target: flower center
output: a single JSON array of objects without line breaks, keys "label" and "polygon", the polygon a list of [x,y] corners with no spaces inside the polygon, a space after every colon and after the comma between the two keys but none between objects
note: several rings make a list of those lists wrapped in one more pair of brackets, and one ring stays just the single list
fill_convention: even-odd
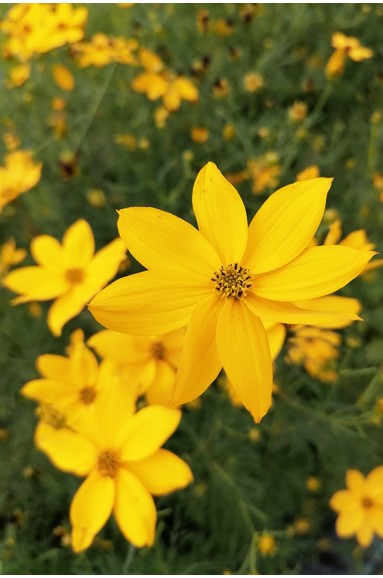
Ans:
[{"label": "flower center", "polygon": [[83,270],[76,268],[71,268],[66,271],[66,277],[68,281],[74,284],[82,282],[84,278],[84,274]]},{"label": "flower center", "polygon": [[81,401],[86,405],[93,403],[96,397],[96,391],[94,387],[90,386],[86,387],[85,387],[80,391],[79,396]]},{"label": "flower center", "polygon": [[366,509],[370,509],[374,504],[374,502],[370,498],[366,496],[367,497],[363,497],[361,501],[362,501],[362,506]]},{"label": "flower center", "polygon": [[104,450],[99,453],[97,466],[102,476],[114,477],[120,465],[120,459],[119,452],[115,450]]},{"label": "flower center", "polygon": [[165,349],[164,345],[160,342],[153,342],[151,345],[151,352],[153,356],[157,359],[163,359],[165,355]]},{"label": "flower center", "polygon": [[226,266],[227,267],[222,266],[218,272],[214,272],[213,276],[211,279],[215,284],[215,290],[221,293],[221,297],[226,299],[230,297],[239,298],[245,297],[252,284],[249,269],[241,266],[237,263],[233,263]]},{"label": "flower center", "polygon": [[44,403],[40,404],[36,411],[39,418],[44,422],[50,426],[56,429],[63,429],[66,425],[66,420],[64,415],[51,404]]}]

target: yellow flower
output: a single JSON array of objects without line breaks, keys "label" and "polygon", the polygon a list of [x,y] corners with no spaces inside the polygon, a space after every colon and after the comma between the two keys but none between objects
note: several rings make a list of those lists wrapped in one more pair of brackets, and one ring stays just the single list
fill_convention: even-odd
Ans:
[{"label": "yellow flower", "polygon": [[200,231],[169,213],[152,208],[133,207],[119,211],[119,232],[133,256],[149,270],[119,280],[100,292],[91,302],[90,309],[97,320],[108,328],[131,334],[162,334],[188,325],[185,346],[181,359],[172,402],[178,405],[196,399],[214,380],[223,366],[242,402],[258,422],[267,411],[271,402],[272,364],[267,336],[260,318],[281,323],[313,323],[356,318],[354,314],[331,305],[322,297],[342,287],[357,276],[374,253],[339,246],[307,248],[322,218],[331,179],[322,178],[294,183],[275,192],[258,211],[248,228],[246,211],[240,196],[213,163],[208,163],[198,174],[193,191],[193,206]]},{"label": "yellow flower", "polygon": [[312,165],[303,170],[296,175],[296,180],[298,181],[310,179],[317,178],[320,176],[320,172],[318,166],[316,165]]},{"label": "yellow flower", "polygon": [[135,52],[139,43],[134,39],[126,39],[122,37],[110,37],[102,33],[95,33],[90,42],[84,42],[73,45],[73,50],[76,57],[77,61],[81,67],[86,67],[90,66],[103,67],[112,62],[117,62],[121,64],[133,65],[136,64]]},{"label": "yellow flower", "polygon": [[53,78],[58,87],[65,91],[72,92],[75,86],[75,81],[73,76],[70,70],[66,67],[58,64],[53,67],[52,72]]},{"label": "yellow flower", "polygon": [[198,126],[193,126],[191,132],[191,136],[192,140],[196,143],[206,143],[209,138],[209,132],[207,128],[206,127]]},{"label": "yellow flower", "polygon": [[19,150],[7,154],[5,158],[5,165],[0,168],[0,213],[5,205],[9,203],[23,193],[34,187],[40,181],[42,167],[42,163],[34,163],[32,155],[28,152]]},{"label": "yellow flower", "polygon": [[259,73],[253,72],[250,72],[246,73],[243,80],[244,86],[247,92],[253,93],[257,91],[264,86],[264,81],[263,77]]},{"label": "yellow flower", "polygon": [[357,62],[370,58],[375,54],[371,49],[363,47],[358,39],[354,37],[348,37],[342,33],[337,32],[332,35],[332,45],[335,49],[326,66],[326,74],[330,77],[335,77],[341,75],[344,69],[347,56]]},{"label": "yellow flower", "polygon": [[136,414],[126,401],[126,391],[112,387],[103,389],[88,420],[78,427],[76,433],[66,428],[46,430],[44,436],[40,437],[40,447],[60,470],[87,477],[73,498],[70,510],[72,529],[71,541],[73,550],[79,552],[87,549],[113,512],[118,526],[125,538],[136,547],[152,546],[155,537],[156,510],[152,495],[160,496],[185,487],[192,481],[192,474],[188,465],[176,455],[161,447],[177,427],[181,418],[181,411],[160,406],[148,406]]},{"label": "yellow flower", "polygon": [[31,73],[31,68],[29,64],[24,63],[19,65],[15,66],[10,69],[9,78],[6,84],[7,88],[11,88],[18,87],[22,86],[29,78]]},{"label": "yellow flower", "polygon": [[247,176],[253,180],[252,190],[254,194],[261,194],[265,189],[278,186],[279,178],[281,172],[281,168],[277,161],[277,157],[273,153],[269,153],[264,156],[249,160],[247,164]]},{"label": "yellow flower", "polygon": [[355,534],[358,542],[364,548],[370,545],[375,533],[383,539],[383,466],[379,466],[372,470],[366,477],[360,472],[354,469],[347,470],[346,477],[346,483],[347,489],[335,492],[330,501],[330,507],[338,513],[338,517],[336,521],[336,531],[339,537],[344,538],[350,537]]},{"label": "yellow flower", "polygon": [[297,101],[289,108],[288,113],[290,120],[294,121],[295,122],[300,122],[304,120],[306,118],[307,114],[307,104],[301,101]]},{"label": "yellow flower", "polygon": [[277,549],[276,543],[275,539],[273,535],[268,533],[265,533],[258,537],[258,548],[260,553],[265,556],[273,556]]},{"label": "yellow flower", "polygon": [[79,220],[68,228],[64,235],[62,245],[53,237],[46,235],[39,235],[32,240],[31,247],[31,254],[39,265],[21,268],[8,274],[4,281],[4,285],[9,289],[21,295],[12,301],[12,305],[32,301],[42,301],[56,299],[49,310],[47,322],[50,329],[54,335],[60,335],[65,323],[80,313],[86,303],[116,274],[120,263],[125,258],[125,248],[120,239],[116,239],[95,254],[95,245],[93,233],[88,223],[84,220]]},{"label": "yellow flower", "polygon": [[178,329],[167,334],[160,336],[138,336],[128,335],[109,330],[102,331],[94,335],[88,340],[88,344],[96,350],[97,354],[106,359],[114,361],[118,366],[118,370],[124,381],[136,391],[138,395],[145,394],[149,404],[167,404],[171,396],[175,382],[176,370],[179,364],[185,338],[185,329]]},{"label": "yellow flower", "polygon": [[321,482],[317,477],[311,476],[306,481],[306,488],[311,492],[315,493],[319,491],[321,487]]},{"label": "yellow flower", "polygon": [[7,273],[10,267],[19,263],[25,259],[27,252],[23,249],[17,249],[15,239],[10,239],[4,243],[0,247],[0,276],[1,276]]}]

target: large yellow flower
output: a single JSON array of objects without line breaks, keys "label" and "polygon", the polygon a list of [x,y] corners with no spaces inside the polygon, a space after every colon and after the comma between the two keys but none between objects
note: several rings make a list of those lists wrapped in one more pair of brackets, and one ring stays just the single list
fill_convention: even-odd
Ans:
[{"label": "large yellow flower", "polygon": [[214,380],[223,366],[244,405],[258,422],[265,415],[271,403],[272,365],[268,341],[261,319],[284,323],[320,324],[332,319],[356,319],[356,315],[338,308],[334,303],[322,298],[342,287],[359,274],[374,253],[341,246],[308,247],[322,219],[331,179],[322,178],[298,182],[278,190],[261,207],[248,228],[246,211],[240,196],[213,163],[208,163],[199,173],[193,191],[193,206],[200,231],[171,214],[152,208],[133,207],[120,211],[118,223],[120,234],[134,257],[150,270],[118,280],[98,294],[90,304],[91,311],[98,321],[109,328],[126,333],[156,335],[188,325],[185,346],[181,360],[172,402],[178,404],[189,402],[199,396]]},{"label": "large yellow flower", "polygon": [[95,254],[95,245],[93,233],[88,223],[84,220],[79,220],[68,228],[64,235],[62,245],[53,237],[46,235],[40,235],[34,238],[31,244],[31,252],[38,266],[23,267],[8,274],[4,280],[4,285],[9,289],[21,295],[11,302],[15,304],[31,301],[42,301],[55,299],[48,313],[48,326],[54,335],[60,335],[62,328],[66,322],[80,313],[84,306],[117,272],[119,265],[125,256],[125,247],[120,239],[116,239]]},{"label": "large yellow flower", "polygon": [[5,158],[5,165],[0,167],[0,213],[5,205],[9,203],[23,193],[34,187],[39,181],[41,177],[42,163],[34,163],[32,155],[27,151],[20,150],[9,153]]},{"label": "large yellow flower", "polygon": [[336,523],[336,533],[342,538],[350,537],[355,534],[358,542],[363,547],[368,547],[371,543],[375,532],[381,538],[383,538],[383,466],[379,466],[371,471],[366,478],[357,470],[352,469],[347,471],[346,480],[347,490],[341,490],[336,492],[332,497],[330,501],[330,507],[339,513]]},{"label": "large yellow flower", "polygon": [[75,495],[70,508],[70,518],[72,525],[72,547],[76,553],[89,548],[95,536],[105,524],[113,511],[117,523],[125,538],[137,547],[150,546],[154,540],[156,520],[156,510],[152,495],[160,496],[187,486],[193,479],[189,466],[174,453],[160,448],[176,429],[181,418],[181,411],[155,405],[147,407],[135,414],[130,404],[126,400],[126,390],[110,387],[103,390],[94,407],[94,412],[87,421],[78,426],[76,433],[64,427],[59,429],[45,425],[44,433],[39,435],[39,446],[59,469],[81,476],[87,476]]}]

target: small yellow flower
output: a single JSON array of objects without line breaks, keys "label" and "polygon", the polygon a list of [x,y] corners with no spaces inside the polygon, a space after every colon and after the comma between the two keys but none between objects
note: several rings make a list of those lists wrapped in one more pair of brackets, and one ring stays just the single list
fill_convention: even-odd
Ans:
[{"label": "small yellow flower", "polygon": [[24,249],[20,249],[16,248],[16,244],[15,239],[10,239],[4,243],[0,247],[0,276],[5,275],[8,271],[10,267],[19,263],[25,259],[27,253]]},{"label": "small yellow flower", "polygon": [[126,401],[126,392],[113,386],[103,389],[86,424],[77,426],[77,433],[65,428],[47,431],[39,446],[60,470],[87,477],[74,496],[70,510],[70,519],[72,526],[71,542],[74,552],[80,552],[88,548],[113,512],[118,526],[126,539],[138,548],[152,545],[155,538],[156,510],[152,495],[161,496],[182,488],[190,484],[193,478],[189,466],[174,453],[160,448],[177,427],[181,418],[181,411],[153,405],[143,409],[136,414]]},{"label": "small yellow flower", "polygon": [[0,214],[3,207],[22,194],[34,187],[39,181],[41,177],[42,163],[34,163],[32,155],[27,151],[18,150],[7,154],[5,158],[5,165],[0,168]]},{"label": "small yellow flower", "polygon": [[320,480],[316,477],[310,476],[306,481],[306,488],[311,492],[315,493],[319,491],[321,487],[321,484]]},{"label": "small yellow flower", "polygon": [[355,535],[359,545],[365,548],[371,544],[374,534],[376,534],[383,539],[383,466],[379,466],[374,469],[365,477],[360,471],[353,469],[347,470],[346,477],[346,483],[347,489],[338,491],[333,495],[330,501],[330,507],[338,513],[338,517],[336,521],[336,531],[339,537],[346,538]]},{"label": "small yellow flower", "polygon": [[66,67],[58,64],[53,67],[52,71],[52,75],[55,82],[58,87],[65,91],[70,92],[75,88],[75,81],[73,76],[70,70]]},{"label": "small yellow flower", "polygon": [[90,303],[90,310],[97,320],[108,328],[130,334],[158,335],[188,325],[184,350],[178,371],[172,403],[178,405],[191,401],[202,394],[218,375],[223,367],[244,405],[259,422],[271,405],[272,379],[272,363],[267,335],[261,319],[282,323],[322,323],[355,319],[356,313],[342,310],[339,300],[334,302],[324,297],[344,286],[359,274],[374,253],[341,246],[308,247],[322,219],[331,179],[322,178],[298,182],[280,189],[268,198],[248,226],[246,209],[238,193],[213,163],[208,163],[198,174],[193,191],[193,207],[200,230],[171,214],[154,208],[142,207],[127,208],[120,211],[118,225],[120,234],[133,256],[149,270],[119,280],[100,292]]},{"label": "small yellow flower", "polygon": [[226,123],[224,127],[222,133],[223,138],[228,141],[233,140],[236,134],[236,130],[234,125],[231,123]]},{"label": "small yellow flower", "polygon": [[106,204],[106,197],[104,192],[100,189],[92,189],[87,192],[87,199],[90,205],[97,208],[101,208],[105,206]]},{"label": "small yellow flower", "polygon": [[264,81],[263,77],[259,73],[253,72],[249,72],[247,73],[246,73],[243,80],[244,86],[247,92],[254,93],[264,86]]},{"label": "small yellow flower", "polygon": [[263,533],[258,539],[258,548],[260,553],[264,556],[273,556],[277,549],[276,543],[275,539],[273,535],[268,533]]},{"label": "small yellow flower", "polygon": [[297,101],[293,103],[293,105],[289,108],[288,112],[289,118],[294,122],[300,122],[304,120],[306,118],[307,114],[307,108],[308,108],[306,103],[301,101]]},{"label": "small yellow flower", "polygon": [[121,64],[132,65],[136,64],[136,58],[135,53],[139,43],[134,39],[126,39],[122,37],[110,37],[102,33],[95,33],[89,42],[84,42],[78,43],[73,46],[73,51],[80,67],[86,67],[90,66],[103,67],[112,62],[117,62]]},{"label": "small yellow flower", "polygon": [[318,178],[320,175],[319,167],[316,165],[312,165],[303,170],[296,175],[297,182],[298,181],[300,181],[309,179]]},{"label": "small yellow flower", "polygon": [[120,239],[116,239],[95,254],[95,245],[93,233],[88,223],[84,220],[78,220],[65,231],[62,245],[53,237],[46,235],[40,235],[34,238],[31,244],[31,252],[38,265],[21,268],[10,273],[5,277],[4,282],[5,287],[21,295],[12,301],[14,305],[31,301],[55,300],[48,313],[48,326],[54,335],[60,335],[64,324],[81,312],[85,305],[116,273],[120,263],[125,257],[125,247]]},{"label": "small yellow flower", "polygon": [[196,143],[206,143],[209,138],[209,132],[207,128],[206,127],[198,126],[193,126],[191,132],[191,136],[192,140]]},{"label": "small yellow flower", "polygon": [[30,77],[31,73],[31,68],[29,64],[25,63],[11,67],[9,74],[9,79],[6,83],[6,87],[9,88],[19,87],[23,85]]},{"label": "small yellow flower", "polygon": [[311,526],[310,521],[305,518],[297,518],[294,522],[293,529],[295,533],[299,535],[303,535],[307,534],[310,530]]},{"label": "small yellow flower", "polygon": [[278,158],[272,153],[268,153],[265,155],[249,160],[247,164],[247,176],[253,180],[252,190],[254,194],[261,194],[266,189],[278,186],[281,168],[278,162]]},{"label": "small yellow flower", "polygon": [[332,45],[335,49],[326,66],[326,73],[330,78],[338,76],[343,73],[347,56],[355,62],[359,62],[373,57],[374,53],[371,49],[363,47],[358,39],[354,37],[349,37],[339,32],[337,32],[332,35]]}]

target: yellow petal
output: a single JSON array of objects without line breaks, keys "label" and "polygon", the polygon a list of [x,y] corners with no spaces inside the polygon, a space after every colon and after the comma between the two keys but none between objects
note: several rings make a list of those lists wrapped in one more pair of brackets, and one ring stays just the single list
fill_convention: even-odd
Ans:
[{"label": "yellow petal", "polygon": [[156,367],[156,372],[150,385],[146,392],[146,398],[149,404],[166,405],[170,399],[174,386],[176,373],[173,367],[171,367],[165,360],[158,360]]},{"label": "yellow petal", "polygon": [[182,328],[161,336],[161,341],[165,349],[165,359],[175,367],[177,368],[179,365],[184,345],[186,334],[186,328]]},{"label": "yellow petal", "polygon": [[160,496],[184,488],[193,481],[193,475],[188,465],[180,458],[168,450],[161,449],[144,460],[129,463],[129,469],[143,484],[150,494]]},{"label": "yellow petal", "polygon": [[188,223],[169,213],[152,208],[138,207],[120,210],[118,225],[120,235],[131,253],[142,265],[148,269],[167,271],[184,271],[193,273],[210,279],[212,275],[220,266],[220,261],[216,252],[202,234]]},{"label": "yellow petal", "polygon": [[122,533],[127,540],[137,547],[151,546],[154,541],[156,521],[156,509],[153,499],[140,480],[124,468],[120,468],[116,477],[116,493],[114,505],[114,514],[118,525]]},{"label": "yellow petal", "polygon": [[155,100],[159,98],[165,94],[168,88],[168,83],[160,74],[149,72],[147,73],[143,73],[134,78],[132,82],[132,87],[134,91],[141,93],[147,93],[147,97],[151,100]]},{"label": "yellow petal", "polygon": [[350,491],[346,490],[341,490],[336,492],[331,498],[329,503],[331,508],[338,512],[345,510],[353,509],[358,506],[360,502],[359,498]]},{"label": "yellow petal", "polygon": [[340,241],[342,234],[342,224],[340,220],[341,219],[336,219],[331,225],[327,234],[323,242],[324,245],[332,245],[336,244]]},{"label": "yellow petal", "polygon": [[71,363],[71,377],[74,383],[76,383],[79,387],[95,385],[98,374],[98,362],[94,354],[81,342],[73,344],[70,357]]},{"label": "yellow petal", "polygon": [[317,178],[294,183],[278,190],[270,196],[255,215],[249,227],[249,240],[243,260],[243,264],[251,269],[251,273],[258,274],[275,270],[290,262],[301,253],[309,244],[320,224],[325,208],[327,194],[333,179],[325,178]]},{"label": "yellow petal", "polygon": [[379,500],[381,503],[383,496],[383,466],[380,466],[373,469],[369,474],[366,479],[365,484],[365,488],[368,495],[375,499]]},{"label": "yellow petal", "polygon": [[113,478],[100,475],[97,471],[93,471],[90,475],[79,488],[74,497],[70,509],[70,520],[73,527],[72,536],[72,547],[75,552],[80,552],[89,547],[92,542],[95,535],[100,531],[107,521],[112,511],[115,495],[115,486]]},{"label": "yellow petal", "polygon": [[[245,305],[256,315],[264,320],[268,320],[288,324],[297,324],[314,325],[326,327],[334,327],[348,324],[353,320],[361,319],[353,313],[340,311],[339,313],[335,311],[326,311],[311,309],[303,309],[292,303],[264,299],[249,293],[244,301]],[[306,302],[312,304],[314,300]]]},{"label": "yellow petal", "polygon": [[61,335],[62,327],[71,319],[80,313],[84,308],[86,304],[97,291],[94,287],[84,284],[79,284],[71,288],[57,299],[50,307],[47,318],[47,323],[53,335],[57,336]]},{"label": "yellow petal", "polygon": [[[307,309],[313,311],[323,312],[326,315],[332,312],[337,314],[338,320],[336,317],[325,320],[316,324],[321,327],[332,328],[342,328],[348,326],[355,320],[361,319],[358,315],[361,310],[361,302],[357,299],[333,295],[322,297],[316,299],[304,301],[298,301],[293,304],[303,309]],[[350,316],[343,319],[340,317],[343,315]]]},{"label": "yellow petal", "polygon": [[353,469],[349,469],[346,473],[346,484],[348,488],[354,492],[360,493],[364,490],[365,484],[365,478],[361,472],[357,470]]},{"label": "yellow petal", "polygon": [[356,506],[354,508],[342,511],[339,515],[336,521],[336,531],[339,537],[346,538],[352,536],[359,528],[363,522],[363,512],[362,508]]},{"label": "yellow petal", "polygon": [[371,525],[368,521],[364,521],[358,529],[356,533],[356,537],[358,542],[361,546],[365,548],[369,546],[371,543],[373,539],[373,529]]},{"label": "yellow petal", "polygon": [[66,380],[70,375],[70,363],[69,359],[63,356],[59,355],[47,354],[43,354],[38,357],[36,361],[36,366],[40,374],[44,377],[54,379],[62,379]]},{"label": "yellow petal", "polygon": [[151,338],[148,336],[138,336],[125,334],[110,330],[103,330],[94,335],[88,340],[88,344],[95,349],[98,355],[112,359],[121,363],[137,363],[141,361],[149,360],[150,356],[150,350]]},{"label": "yellow petal", "polygon": [[38,264],[47,269],[60,274],[64,273],[66,263],[63,249],[59,242],[54,237],[46,235],[38,235],[32,240],[30,248],[32,256]]},{"label": "yellow petal", "polygon": [[212,291],[210,279],[204,284],[199,276],[176,273],[153,271],[146,271],[117,280],[102,291],[90,302],[89,309],[99,323],[108,328],[130,334],[153,335],[159,335],[187,325],[192,310],[198,301]]},{"label": "yellow petal", "polygon": [[286,329],[284,325],[280,323],[275,323],[271,325],[273,326],[267,328],[265,327],[269,344],[271,357],[273,361],[277,358],[282,348],[285,341],[286,335]]},{"label": "yellow petal", "polygon": [[214,294],[209,296],[198,304],[193,311],[187,330],[185,343],[177,375],[173,394],[170,402],[176,406],[193,400],[202,394],[218,375],[223,366],[218,355],[216,340],[216,330],[219,316],[223,306],[223,301]]},{"label": "yellow petal", "polygon": [[252,415],[255,421],[259,422],[267,412],[271,404],[272,381],[273,375],[269,344],[265,330],[260,320],[242,303],[232,299],[228,299],[220,316],[217,329],[217,345],[220,358],[226,373],[243,404]]},{"label": "yellow petal", "polygon": [[63,239],[63,247],[65,254],[67,265],[74,268],[84,269],[90,262],[94,254],[95,246],[93,232],[86,220],[80,219],[68,228],[64,234]]},{"label": "yellow petal", "polygon": [[65,380],[65,375],[62,380],[44,379],[38,379],[32,380],[26,383],[21,390],[22,395],[28,398],[55,405],[66,400],[69,397],[77,396],[78,390],[78,386]]},{"label": "yellow petal", "polygon": [[65,91],[69,92],[73,91],[75,85],[75,81],[73,76],[70,70],[66,67],[57,63],[52,69],[53,78],[58,87]]},{"label": "yellow petal", "polygon": [[182,99],[187,101],[194,102],[198,100],[199,95],[198,90],[194,84],[188,78],[181,76],[175,79],[172,85],[172,87],[179,95]]},{"label": "yellow petal", "polygon": [[369,509],[366,513],[369,520],[371,526],[374,532],[377,533],[380,538],[383,538],[383,509],[381,505]]},{"label": "yellow petal", "polygon": [[224,265],[240,262],[246,247],[248,236],[248,228],[246,211],[240,195],[221,173],[214,163],[209,162],[198,174],[193,189],[193,207],[200,231],[215,249]]},{"label": "yellow petal", "polygon": [[53,299],[64,293],[69,288],[69,284],[64,277],[58,274],[41,267],[35,266],[21,268],[10,273],[6,276],[3,282],[4,286],[14,292],[23,295],[11,301],[14,304],[30,301],[41,301]]},{"label": "yellow petal", "polygon": [[130,419],[126,432],[126,440],[121,450],[121,459],[124,461],[132,461],[144,459],[158,450],[172,434],[178,426],[181,419],[181,411],[174,409],[152,405],[141,410]]},{"label": "yellow petal", "polygon": [[71,430],[66,428],[56,429],[40,421],[36,429],[35,436],[35,445],[48,456],[52,463],[59,469],[66,472],[70,472],[76,475],[83,476],[88,474],[95,465],[97,457],[95,448],[90,442],[78,434]]},{"label": "yellow petal", "polygon": [[347,284],[362,272],[366,264],[375,253],[359,251],[351,248],[335,245],[337,246],[322,246],[309,248],[287,265],[278,270],[256,277],[253,282],[252,291],[258,296],[268,299],[279,301],[293,301],[306,300],[324,296],[339,289]]},{"label": "yellow petal", "polygon": [[85,270],[86,278],[87,283],[95,286],[94,294],[100,289],[111,279],[116,275],[120,264],[126,257],[126,247],[121,239],[116,239],[97,252]]}]

